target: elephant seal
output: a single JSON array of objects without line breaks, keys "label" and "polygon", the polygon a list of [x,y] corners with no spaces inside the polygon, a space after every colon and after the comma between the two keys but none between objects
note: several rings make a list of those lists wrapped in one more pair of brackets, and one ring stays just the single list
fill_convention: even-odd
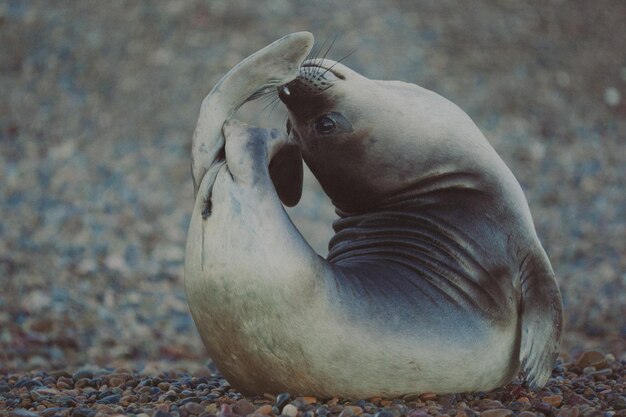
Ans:
[{"label": "elephant seal", "polygon": [[[280,392],[324,398],[339,396],[352,398],[393,397],[424,392],[447,393],[488,390],[509,382],[522,366],[532,389],[545,385],[559,348],[562,318],[561,298],[550,263],[536,235],[526,199],[513,175],[464,111],[440,96],[410,83],[370,80],[331,60],[301,61],[311,48],[311,34],[291,34],[243,61],[226,75],[203,102],[192,153],[196,198],[189,229],[185,265],[185,281],[191,313],[212,360],[232,385],[247,393]],[[292,224],[281,203],[295,205],[301,195],[302,157],[333,201],[339,215],[326,260],[316,254]],[[289,110],[288,133],[251,127],[229,119],[233,108],[273,87]],[[256,61],[267,63],[262,72]]]}]

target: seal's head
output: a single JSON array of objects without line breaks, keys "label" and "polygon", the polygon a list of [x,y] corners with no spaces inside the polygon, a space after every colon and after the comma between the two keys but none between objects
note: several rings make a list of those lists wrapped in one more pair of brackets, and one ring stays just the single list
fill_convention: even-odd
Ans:
[{"label": "seal's head", "polygon": [[288,133],[300,144],[303,158],[337,208],[345,213],[365,211],[384,203],[389,196],[396,196],[424,176],[473,168],[484,159],[484,152],[493,150],[468,116],[453,103],[435,93],[413,84],[397,81],[385,81],[371,80],[335,61],[314,59],[304,62],[296,79],[278,88],[278,95],[289,110]]}]

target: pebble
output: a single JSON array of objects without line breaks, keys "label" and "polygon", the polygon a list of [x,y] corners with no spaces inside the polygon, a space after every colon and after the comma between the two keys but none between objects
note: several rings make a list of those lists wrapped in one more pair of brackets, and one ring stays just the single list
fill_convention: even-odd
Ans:
[{"label": "pebble", "polygon": [[433,393],[424,393],[420,395],[419,396],[420,400],[425,401],[431,400],[435,400],[437,397],[437,395]]},{"label": "pebble", "polygon": [[266,404],[261,406],[255,411],[255,412],[259,414],[266,415],[270,415],[272,411],[272,406],[268,404]]},{"label": "pebble", "polygon": [[97,403],[110,404],[116,403],[120,401],[121,397],[119,394],[112,394],[114,395],[109,395],[104,397],[97,401],[99,402]]},{"label": "pebble", "polygon": [[[427,412],[419,410],[413,410],[406,416],[409,417],[429,417],[429,415]],[[461,417],[460,413],[464,412],[462,410],[458,412],[457,411],[457,416],[460,417]]]},{"label": "pebble", "polygon": [[553,415],[553,408],[551,404],[544,402],[540,402],[536,404],[535,405],[535,409],[541,412],[547,416],[549,416]]},{"label": "pebble", "polygon": [[559,410],[557,417],[578,417],[579,413],[579,408],[577,407],[564,407]]},{"label": "pebble", "polygon": [[481,412],[480,415],[482,417],[507,417],[512,415],[513,413],[511,410],[502,408],[498,408],[494,409],[489,409]]},{"label": "pebble", "polygon": [[546,396],[542,397],[542,401],[551,405],[555,407],[559,407],[562,403],[563,397],[559,395],[554,395],[550,396]]},{"label": "pebble", "polygon": [[[353,409],[346,407],[342,410],[340,411],[338,417],[353,417],[354,415]],[[333,414],[335,414],[334,412]]]},{"label": "pebble", "polygon": [[29,410],[19,408],[12,411],[8,414],[12,417],[38,417],[38,413],[29,411]]},{"label": "pebble", "polygon": [[605,361],[605,356],[602,352],[596,351],[590,350],[592,351],[586,351],[582,353],[576,364],[578,367],[583,368],[601,363]]},{"label": "pebble", "polygon": [[364,410],[360,406],[352,405],[346,405],[344,409],[345,411],[346,409],[351,410],[353,416],[360,416],[363,412]]},{"label": "pebble", "polygon": [[72,375],[73,380],[76,381],[84,378],[89,379],[93,378],[94,374],[91,370],[85,369],[84,370],[80,370],[76,372]]},{"label": "pebble", "polygon": [[240,399],[232,406],[234,413],[235,413],[241,416],[246,416],[255,412],[255,408],[253,404],[245,399]]},{"label": "pebble", "polygon": [[[182,408],[183,409],[191,414],[195,414],[198,415],[204,412],[205,410],[206,409],[199,404],[194,402],[190,402],[183,405]],[[247,414],[239,414],[244,416]]]},{"label": "pebble", "polygon": [[296,417],[298,413],[298,408],[291,404],[288,404],[284,406],[282,410],[282,414],[288,416],[292,417]]},{"label": "pebble", "polygon": [[74,408],[71,413],[71,417],[92,417],[96,414],[96,410],[95,410],[88,408],[78,407],[80,408]]},{"label": "pebble", "polygon": [[282,409],[286,403],[290,400],[290,395],[287,393],[281,393],[276,396],[275,402],[275,406],[279,409]]}]

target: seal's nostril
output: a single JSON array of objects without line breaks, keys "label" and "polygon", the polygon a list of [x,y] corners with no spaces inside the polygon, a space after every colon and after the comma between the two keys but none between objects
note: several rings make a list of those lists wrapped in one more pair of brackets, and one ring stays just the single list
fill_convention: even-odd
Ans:
[{"label": "seal's nostril", "polygon": [[278,95],[281,101],[285,102],[284,103],[291,98],[291,93],[287,84],[284,85],[278,87]]}]

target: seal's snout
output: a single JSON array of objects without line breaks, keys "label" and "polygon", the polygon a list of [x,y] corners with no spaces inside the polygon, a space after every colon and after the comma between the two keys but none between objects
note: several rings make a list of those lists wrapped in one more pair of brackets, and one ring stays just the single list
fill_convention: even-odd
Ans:
[{"label": "seal's snout", "polygon": [[299,76],[291,82],[282,85],[277,88],[278,98],[285,104],[289,110],[293,111],[301,107],[309,107],[314,104],[325,100],[325,90],[329,87],[326,85],[322,85],[317,81],[315,81]]}]

